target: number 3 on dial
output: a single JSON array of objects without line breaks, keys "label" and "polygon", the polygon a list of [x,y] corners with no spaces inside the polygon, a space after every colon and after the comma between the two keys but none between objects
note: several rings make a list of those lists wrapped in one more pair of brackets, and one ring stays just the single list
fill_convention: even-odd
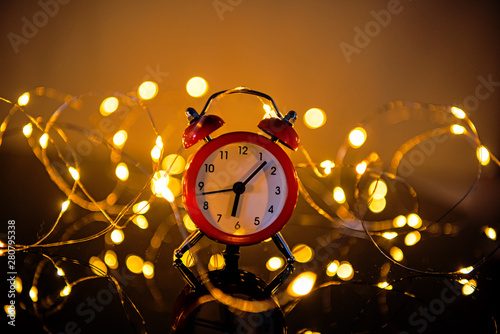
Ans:
[{"label": "number 3 on dial", "polygon": [[287,154],[275,143],[265,137],[250,132],[235,132],[223,135],[205,144],[192,158],[184,175],[184,199],[188,213],[200,230],[212,239],[228,244],[247,245],[260,242],[274,235],[286,224],[292,213],[297,201],[298,189],[296,172]]}]

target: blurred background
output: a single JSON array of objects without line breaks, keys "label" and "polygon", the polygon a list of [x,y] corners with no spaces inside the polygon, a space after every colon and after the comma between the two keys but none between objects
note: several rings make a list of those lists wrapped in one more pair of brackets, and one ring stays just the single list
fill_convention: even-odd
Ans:
[{"label": "blurred background", "polygon": [[[288,151],[305,189],[283,234],[299,261],[295,272],[277,293],[280,315],[257,318],[265,320],[256,332],[273,332],[285,322],[289,333],[471,333],[495,333],[500,312],[496,253],[500,186],[498,165],[476,160],[476,148],[482,144],[495,156],[500,150],[500,61],[500,6],[497,1],[456,1],[452,3],[417,0],[344,2],[338,1],[264,1],[226,0],[204,1],[69,1],[1,1],[0,96],[15,103],[24,92],[31,92],[25,110],[31,116],[32,132],[24,127],[30,120],[17,111],[3,129],[0,150],[2,242],[6,244],[8,220],[16,220],[16,243],[29,246],[50,232],[42,243],[51,247],[32,247],[16,255],[16,327],[5,325],[11,332],[98,333],[170,332],[175,316],[187,301],[175,302],[186,284],[172,264],[172,254],[193,228],[182,207],[179,190],[185,163],[199,146],[184,151],[181,144],[187,106],[201,110],[212,93],[242,85],[271,95],[283,115],[294,109],[298,114],[295,126],[303,147],[296,152]],[[213,135],[240,130],[258,132],[257,123],[267,114],[258,98],[235,94],[216,101],[209,110],[222,117],[227,124]],[[407,151],[405,163],[417,171],[396,170],[397,179],[388,174],[360,176],[356,167],[377,151],[378,157],[371,168],[389,173],[392,154],[420,134],[453,125],[457,120],[468,136],[457,137],[462,128],[448,130],[442,140],[420,148],[420,155]],[[281,255],[273,244],[267,242],[241,249],[240,266],[268,283],[284,265],[271,263]],[[387,202],[400,201],[404,209],[392,204],[381,214],[362,201],[358,214],[353,214],[353,195],[376,179],[383,179],[387,187]],[[195,249],[195,259],[184,259],[196,275],[221,268],[223,246],[205,238]],[[59,133],[46,151],[56,175],[40,162],[39,139],[51,116],[66,101],[51,130]],[[148,183],[156,171],[170,169],[172,201],[157,197]],[[88,194],[77,188],[66,212],[61,206],[68,198],[76,178],[63,166],[77,159],[79,178]],[[158,94],[137,104],[137,89],[143,81],[155,81]],[[367,144],[358,150],[347,138],[356,126],[367,130]],[[293,281],[303,273],[314,273],[310,290],[292,292]],[[99,235],[128,203],[131,208],[117,228]],[[197,95],[186,88],[192,77],[201,77],[208,86]],[[113,95],[123,108],[114,113],[103,111],[102,102]],[[251,333],[248,318],[243,324],[225,328],[222,332]],[[123,160],[127,165],[127,177],[120,177],[115,167]],[[232,318],[213,305],[208,311],[221,315],[222,324]],[[114,141],[118,129],[126,129],[127,138],[121,144]],[[395,232],[398,217],[403,215],[407,230]],[[3,102],[0,111],[3,121],[13,106]],[[125,294],[114,291],[111,276],[117,279]],[[93,207],[89,195],[104,206],[103,213]],[[132,204],[149,203],[149,210],[132,209]],[[465,110],[467,117],[451,112],[451,105]],[[161,159],[152,157],[154,146],[163,149]],[[344,189],[346,200],[335,196],[335,188]],[[197,332],[220,332],[201,324]],[[412,212],[422,221],[410,224]],[[8,268],[4,255],[1,268]],[[425,161],[410,160],[422,155]],[[73,241],[93,236],[74,245]]]}]

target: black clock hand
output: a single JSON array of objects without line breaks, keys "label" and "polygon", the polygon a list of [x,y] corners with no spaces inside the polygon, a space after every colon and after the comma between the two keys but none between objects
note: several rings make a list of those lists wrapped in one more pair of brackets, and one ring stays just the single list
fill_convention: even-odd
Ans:
[{"label": "black clock hand", "polygon": [[230,188],[226,189],[212,191],[204,192],[201,194],[204,195],[218,193],[232,191],[233,191],[233,188]]},{"label": "black clock hand", "polygon": [[240,196],[245,190],[245,185],[263,168],[267,163],[267,161],[265,161],[259,165],[256,170],[253,171],[251,175],[247,177],[247,179],[243,182],[237,182],[234,184],[232,189],[235,193],[235,199],[233,204],[231,216],[236,217],[236,213],[238,206]]},{"label": "black clock hand", "polygon": [[234,217],[236,217],[236,213],[238,206],[239,199],[241,194],[240,193],[236,193],[235,195],[235,199],[233,205],[231,216]]},{"label": "black clock hand", "polygon": [[261,164],[243,183],[245,185],[262,169],[267,163],[267,161],[262,162]]}]

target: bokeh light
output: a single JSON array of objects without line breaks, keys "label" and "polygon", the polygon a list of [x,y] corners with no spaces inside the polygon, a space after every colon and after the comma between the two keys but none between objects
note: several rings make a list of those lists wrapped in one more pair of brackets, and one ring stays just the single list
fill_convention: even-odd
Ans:
[{"label": "bokeh light", "polygon": [[365,129],[361,127],[357,127],[350,132],[348,137],[350,146],[354,148],[358,148],[362,146],[366,140],[367,136]]},{"label": "bokeh light", "polygon": [[200,97],[204,95],[207,91],[208,89],[208,85],[204,78],[198,77],[193,77],[187,82],[186,89],[187,91],[190,96],[195,97]]},{"label": "bokeh light", "polygon": [[102,116],[107,116],[111,114],[116,111],[119,105],[119,100],[115,97],[108,97],[102,101],[99,109]]},{"label": "bokeh light", "polygon": [[307,271],[298,275],[290,284],[287,290],[288,294],[294,297],[299,297],[304,296],[310,293],[315,284],[317,275],[313,272]]},{"label": "bokeh light", "polygon": [[122,243],[124,239],[124,235],[123,231],[119,229],[116,229],[111,232],[111,239],[114,244],[118,244]]},{"label": "bokeh light", "polygon": [[158,86],[155,82],[151,81],[145,81],[139,86],[138,91],[138,95],[141,99],[145,100],[149,100],[154,98],[157,95],[158,91]]},{"label": "bokeh light", "polygon": [[307,110],[305,114],[304,115],[304,122],[306,126],[312,129],[314,129],[318,128],[322,126],[326,123],[326,115],[324,111],[320,109],[316,108],[312,108],[308,110]]},{"label": "bokeh light", "polygon": [[24,92],[18,99],[18,105],[20,106],[24,106],[28,104],[30,99],[30,94],[28,92]]},{"label": "bokeh light", "polygon": [[310,261],[314,255],[314,252],[311,247],[308,246],[304,244],[298,244],[292,249],[292,253],[298,263],[306,263]]},{"label": "bokeh light", "polygon": [[284,264],[284,262],[282,258],[280,257],[272,257],[267,261],[266,266],[266,268],[270,271],[275,271],[281,268]]},{"label": "bokeh light", "polygon": [[354,270],[351,264],[347,261],[342,261],[339,266],[337,270],[337,276],[343,280],[347,281],[352,279],[354,275]]},{"label": "bokeh light", "polygon": [[127,269],[133,273],[137,274],[141,274],[144,264],[144,262],[142,258],[134,254],[129,254],[126,258],[125,262]]},{"label": "bokeh light", "polygon": [[479,146],[476,152],[476,153],[478,161],[484,166],[488,165],[490,161],[490,156],[489,152],[487,148],[483,146]]}]

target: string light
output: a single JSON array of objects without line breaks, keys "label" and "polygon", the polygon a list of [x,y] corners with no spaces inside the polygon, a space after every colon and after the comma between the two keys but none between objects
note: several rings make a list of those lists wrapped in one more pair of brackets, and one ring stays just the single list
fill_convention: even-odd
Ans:
[{"label": "string light", "polygon": [[63,212],[67,211],[68,208],[70,204],[70,202],[71,201],[67,200],[63,202],[61,206],[61,212]]},{"label": "string light", "polygon": [[116,269],[118,266],[118,261],[116,253],[112,250],[107,250],[104,256],[104,261],[107,266],[111,269]]},{"label": "string light", "polygon": [[407,222],[408,226],[412,227],[415,229],[419,229],[422,225],[422,220],[418,214],[412,213],[407,216]]},{"label": "string light", "polygon": [[483,146],[479,146],[476,152],[477,158],[481,164],[481,165],[485,166],[489,164],[490,160],[490,156],[489,152],[487,148]]},{"label": "string light", "polygon": [[331,173],[332,169],[333,168],[335,167],[335,163],[329,160],[325,160],[320,163],[320,167],[323,168],[324,168],[324,173],[328,175],[329,174]]},{"label": "string light", "polygon": [[322,126],[326,123],[326,115],[324,111],[318,108],[312,108],[308,110],[307,110],[305,114],[304,115],[304,122],[306,126],[312,129],[316,129]]},{"label": "string light", "polygon": [[314,272],[307,271],[298,275],[292,282],[289,286],[287,290],[288,294],[294,297],[301,297],[309,294],[314,286],[317,276]]},{"label": "string light", "polygon": [[398,235],[398,233],[396,232],[385,232],[381,235],[385,238],[389,240],[396,238]]},{"label": "string light", "polygon": [[485,233],[488,238],[492,240],[496,240],[497,236],[496,230],[490,227],[485,227],[484,230]]},{"label": "string light", "polygon": [[460,135],[458,134],[463,134],[467,131],[466,130],[463,126],[456,124],[455,124],[450,127],[450,131],[454,134]]},{"label": "string light", "polygon": [[115,97],[108,97],[102,101],[99,109],[101,114],[101,115],[106,116],[110,115],[116,111],[119,105],[119,100]]},{"label": "string light", "polygon": [[157,95],[158,91],[158,86],[155,82],[151,81],[145,81],[139,86],[138,90],[138,94],[140,98],[144,100],[148,100],[152,99]]},{"label": "string light", "polygon": [[400,228],[406,225],[407,220],[406,217],[402,215],[397,215],[393,220],[393,226],[397,228]]},{"label": "string light", "polygon": [[40,146],[44,149],[46,149],[48,144],[48,141],[49,137],[47,133],[45,133],[40,137],[39,142]]},{"label": "string light", "polygon": [[282,258],[278,257],[272,257],[267,261],[266,266],[266,268],[270,271],[275,271],[281,268],[284,264],[284,262]]},{"label": "string light", "polygon": [[421,238],[421,234],[417,231],[412,231],[405,236],[405,240],[404,241],[407,246],[412,246],[419,242]]},{"label": "string light", "polygon": [[403,260],[404,256],[403,251],[399,248],[395,246],[393,246],[390,250],[390,254],[391,256],[394,260],[399,262]]},{"label": "string light", "polygon": [[100,276],[108,274],[107,273],[107,269],[106,265],[99,257],[93,256],[89,259],[89,264],[91,265],[91,269],[94,273],[95,274]]},{"label": "string light", "polygon": [[123,162],[122,162],[118,164],[115,170],[115,173],[118,179],[119,179],[122,181],[126,181],[129,177],[129,170],[127,164]]},{"label": "string light", "polygon": [[339,263],[337,260],[333,260],[335,261],[330,262],[327,267],[326,271],[327,275],[331,277],[335,276],[336,273],[338,269],[340,264]]},{"label": "string light", "polygon": [[26,124],[23,128],[22,131],[25,137],[28,138],[31,136],[33,129],[33,127],[31,123]]},{"label": "string light", "polygon": [[148,201],[141,201],[141,202],[134,204],[132,208],[133,208],[133,212],[136,214],[143,214],[147,213],[150,207],[150,205]]},{"label": "string light", "polygon": [[113,141],[114,145],[118,147],[118,148],[122,148],[125,144],[128,138],[128,133],[124,130],[118,130],[113,137]]},{"label": "string light", "polygon": [[154,276],[154,267],[153,263],[149,261],[145,261],[143,266],[142,270],[144,277],[148,279],[152,279]]},{"label": "string light", "polygon": [[142,273],[143,265],[144,267],[144,262],[142,258],[138,256],[133,254],[129,254],[126,258],[125,262],[127,269],[133,273],[138,274]]},{"label": "string light", "polygon": [[342,261],[339,266],[337,270],[337,276],[341,279],[345,281],[350,280],[353,278],[354,274],[354,270],[351,264],[347,261]]},{"label": "string light", "polygon": [[24,92],[18,99],[18,105],[21,106],[25,106],[29,103],[30,99],[30,93],[28,92]]},{"label": "string light", "polygon": [[364,174],[367,168],[367,163],[364,161],[356,165],[356,172],[360,175]]},{"label": "string light", "polygon": [[74,168],[73,167],[69,167],[68,169],[72,177],[75,181],[78,181],[80,179],[80,175],[78,171]]},{"label": "string light", "polygon": [[367,135],[365,130],[361,127],[356,127],[356,128],[352,130],[349,134],[348,139],[349,137],[349,144],[354,148],[358,148],[362,146],[366,140]]},{"label": "string light", "polygon": [[333,191],[333,197],[336,202],[340,204],[343,204],[345,201],[346,200],[344,192],[342,188],[340,187],[335,187]]},{"label": "string light", "polygon": [[208,89],[208,85],[204,78],[198,77],[193,77],[187,82],[186,89],[189,95],[193,97],[200,97],[204,95]]},{"label": "string light", "polygon": [[118,245],[118,244],[122,243],[124,239],[124,235],[123,231],[119,229],[116,229],[111,232],[111,239],[113,243]]},{"label": "string light", "polygon": [[456,107],[452,107],[451,110],[452,114],[459,119],[464,119],[466,116],[465,112],[460,108]]},{"label": "string light", "polygon": [[310,261],[314,255],[312,248],[304,244],[298,244],[292,249],[292,253],[298,263],[306,263]]}]

